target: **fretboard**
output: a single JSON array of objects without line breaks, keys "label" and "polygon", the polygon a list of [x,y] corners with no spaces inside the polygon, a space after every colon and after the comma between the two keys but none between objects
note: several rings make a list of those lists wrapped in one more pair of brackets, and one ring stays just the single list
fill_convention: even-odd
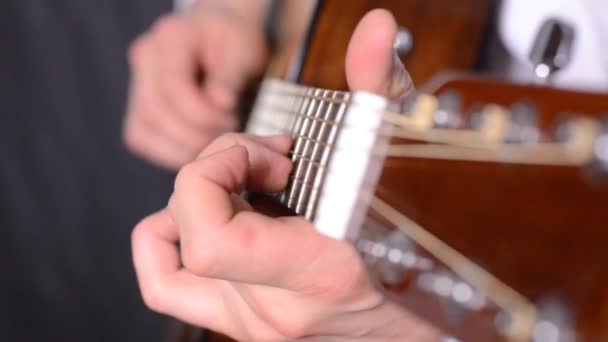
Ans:
[{"label": "fretboard", "polygon": [[[275,80],[266,80],[263,84],[247,128],[247,132],[260,135],[288,134],[294,139],[290,156],[293,162],[293,170],[285,190],[274,195],[284,205],[299,215],[319,224],[326,220],[332,229],[346,230],[345,224],[352,221],[351,211],[368,203],[358,203],[370,196],[363,196],[364,188],[378,176],[379,170],[374,170],[373,161],[379,157],[369,151],[380,146],[377,132],[382,124],[382,114],[387,102],[382,98],[369,94],[342,92],[302,86]],[[347,234],[343,231],[339,233],[327,233],[331,235],[342,235]],[[332,203],[326,209],[323,203]],[[344,211],[340,216],[335,211]]]}]

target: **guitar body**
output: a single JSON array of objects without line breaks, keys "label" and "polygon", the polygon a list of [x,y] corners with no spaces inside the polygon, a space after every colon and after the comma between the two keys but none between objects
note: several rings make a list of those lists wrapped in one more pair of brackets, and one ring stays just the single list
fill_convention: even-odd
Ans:
[{"label": "guitar body", "polygon": [[[494,5],[493,0],[461,0],[457,2],[450,0],[313,0],[286,2],[279,12],[276,54],[268,68],[267,77],[281,79],[305,85],[338,90],[347,90],[344,64],[346,49],[351,35],[358,21],[370,10],[377,8],[384,8],[392,12],[401,26],[409,31],[414,41],[411,51],[403,55],[402,59],[416,84],[421,84],[427,81],[434,75],[445,70],[471,70],[475,67]],[[178,325],[174,341],[190,342],[203,340],[217,342],[232,341],[227,337],[211,333],[202,333],[195,328]]]},{"label": "guitar body", "polygon": [[[537,316],[561,331],[560,341],[601,341],[608,340],[608,253],[604,243],[608,240],[608,213],[606,205],[608,198],[608,175],[594,164],[582,166],[552,165],[533,165],[425,158],[388,157],[385,162],[383,172],[375,194],[404,215],[536,305]],[[455,90],[461,97],[461,113],[472,113],[475,104],[493,103],[508,107],[522,100],[533,108],[538,119],[537,127],[543,134],[555,135],[559,120],[576,115],[600,119],[608,110],[608,94],[579,93],[543,87],[507,84],[496,80],[454,75],[439,78],[427,85],[426,90],[434,95]],[[415,312],[427,312],[426,316],[435,323],[441,320],[465,341],[503,340],[496,326],[496,312],[491,309],[468,309],[445,300],[419,300],[425,296],[410,279],[385,287],[398,300]],[[417,253],[423,255],[429,251],[417,246]]]}]

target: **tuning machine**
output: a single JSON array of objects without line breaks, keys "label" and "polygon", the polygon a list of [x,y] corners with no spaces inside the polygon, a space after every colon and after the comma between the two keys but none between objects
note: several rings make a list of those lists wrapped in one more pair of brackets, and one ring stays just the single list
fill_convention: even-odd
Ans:
[{"label": "tuning machine", "polygon": [[497,144],[503,142],[507,131],[509,116],[507,109],[498,105],[490,104],[482,106],[478,105],[474,106],[469,117],[469,126],[480,133],[486,142]]},{"label": "tuning machine", "polygon": [[510,111],[510,119],[506,134],[505,141],[508,143],[516,143],[523,144],[536,143],[540,141],[541,134],[540,134],[537,111],[536,107],[532,103],[526,102],[519,102],[512,105]]},{"label": "tuning machine", "polygon": [[402,115],[398,121],[409,128],[424,131],[431,129],[434,125],[434,113],[436,112],[439,105],[439,100],[435,96],[419,92],[413,92],[398,102],[390,105],[389,109],[397,112]]},{"label": "tuning machine", "polygon": [[529,59],[534,69],[534,73],[537,79],[542,83],[550,83],[551,77],[559,70],[563,68],[569,63],[572,58],[574,39],[575,41],[575,32],[573,27],[568,23],[555,18],[551,18],[543,22],[532,45],[532,48],[529,54]]},{"label": "tuning machine", "polygon": [[590,165],[592,174],[597,173],[597,171],[604,172],[608,171],[608,126],[607,122],[601,122],[592,118],[580,116],[569,115],[560,120],[555,131],[555,140],[559,143],[563,144],[570,158],[583,165]]},{"label": "tuning machine", "polygon": [[[361,252],[368,264],[373,266],[383,284],[390,286],[397,286],[403,284],[411,274],[419,272],[427,272],[434,268],[433,261],[417,253],[414,242],[402,231],[396,230],[373,237],[360,237],[356,244],[357,249]],[[368,229],[376,229],[373,222],[368,221]]]},{"label": "tuning machine", "polygon": [[593,146],[593,154],[594,162],[597,166],[600,171],[605,174],[608,173],[608,118],[604,118],[599,124],[599,132]]},{"label": "tuning machine", "polygon": [[477,131],[481,132],[486,141],[495,143],[526,144],[536,143],[540,141],[541,135],[538,122],[537,110],[534,105],[528,102],[516,102],[508,109],[501,106],[492,104],[481,107],[476,105],[470,116],[470,126]]},{"label": "tuning machine", "polygon": [[434,128],[457,128],[461,126],[462,120],[460,114],[462,103],[461,96],[455,90],[447,90],[436,96],[420,93],[410,95],[401,102],[400,107],[400,111],[405,114],[411,126],[424,131]]},{"label": "tuning machine", "polygon": [[398,29],[393,45],[395,52],[400,58],[404,58],[410,54],[414,47],[414,37],[412,32],[406,27],[400,26]]},{"label": "tuning machine", "polygon": [[437,108],[433,116],[434,127],[439,128],[457,128],[461,126],[462,122],[461,114],[462,100],[458,92],[454,90],[447,90],[439,95],[437,98]]}]

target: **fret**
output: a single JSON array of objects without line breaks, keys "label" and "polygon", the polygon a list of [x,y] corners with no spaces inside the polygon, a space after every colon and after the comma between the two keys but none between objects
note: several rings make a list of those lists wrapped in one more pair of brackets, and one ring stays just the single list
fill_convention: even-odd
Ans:
[{"label": "fret", "polygon": [[[385,103],[376,98],[365,95],[358,95],[352,98],[350,93],[295,85],[279,81],[265,81],[259,95],[252,120],[253,133],[276,134],[284,131],[292,137],[293,143],[290,155],[293,165],[293,169],[285,189],[274,196],[286,207],[314,222],[319,218],[323,227],[328,217],[327,208],[323,209],[328,201],[342,205],[353,205],[350,200],[342,203],[340,192],[360,187],[364,184],[356,180],[367,174],[368,163],[375,156],[365,156],[349,151],[350,147],[372,146],[382,112],[375,107]],[[347,158],[347,163],[340,162],[345,168],[331,172],[329,163],[336,159],[341,161]],[[364,107],[372,105],[371,109],[375,115],[372,120],[367,119],[368,110]],[[353,118],[343,122],[347,117],[346,112],[354,114]],[[345,212],[335,217],[341,219],[349,213]]]},{"label": "fret", "polygon": [[[314,121],[317,121],[324,124],[333,125],[338,125],[338,123],[334,120],[318,118],[310,117],[305,114],[306,113],[301,113],[295,110],[288,109],[285,107],[281,107],[274,103],[264,103],[266,109],[273,112],[276,116],[283,116],[292,118],[301,117]],[[318,100],[320,103],[330,105],[328,104],[337,105],[337,103],[327,102]],[[305,98],[297,98],[301,101]]]},{"label": "fret", "polygon": [[[294,184],[288,189],[287,202],[288,208],[295,210],[299,194],[301,189]],[[314,122],[307,118],[302,120],[302,124],[296,132],[298,134],[305,136],[309,136],[311,130]],[[310,98],[310,104],[306,111],[307,117],[313,117],[317,116],[320,105],[319,101]],[[293,149],[294,153],[308,157],[306,154],[306,142],[302,139],[296,139]],[[304,163],[300,162],[296,156],[292,159],[294,162],[294,169],[293,173],[296,178],[303,177],[303,167]],[[323,90],[317,89],[311,89],[314,96]]]},{"label": "fret", "polygon": [[[315,211],[324,177],[327,172],[326,168],[324,167],[315,171],[315,174],[312,187],[308,192],[308,205],[304,216],[310,219],[314,217]],[[330,102],[324,117],[325,121],[341,122],[345,109],[345,101],[336,106],[336,102]],[[322,124],[317,140],[326,142],[329,146],[333,147],[338,130],[338,126],[334,125]],[[330,155],[334,150],[331,148],[321,148],[318,144],[314,153],[318,156],[319,164],[323,166],[328,165]],[[342,97],[348,100],[348,95],[338,92],[334,92],[330,95],[335,98]]]},{"label": "fret", "polygon": [[[298,115],[292,120],[293,124],[290,130],[290,135],[293,139],[293,137],[300,134],[299,132],[303,123],[306,119],[306,116],[302,115]],[[301,100],[297,100],[293,103],[298,103],[295,108],[297,108],[296,111],[301,113],[308,110],[309,107],[312,100],[304,96],[299,99]],[[280,201],[287,206],[290,190],[293,184],[288,183],[285,189],[280,196]],[[296,161],[294,153],[299,142],[297,138],[293,143],[293,146],[291,156],[292,163],[294,163],[294,170]],[[306,89],[304,94],[310,90]]]},{"label": "fret", "polygon": [[[287,114],[287,119],[283,122],[285,122],[284,126],[281,131],[284,132],[291,132],[294,127],[295,123],[299,116],[295,115],[291,115]],[[293,98],[290,106],[291,110],[290,111],[296,114],[304,104],[305,98],[301,96]],[[275,115],[280,114],[284,113],[278,108],[274,108]],[[272,108],[267,106],[265,108]],[[270,118],[273,119],[275,118]]]},{"label": "fret", "polygon": [[[340,104],[345,104],[344,100],[338,97],[332,97],[333,93],[343,94],[347,94],[347,92],[333,91],[327,91],[330,93],[329,95],[325,94],[302,94],[298,91],[299,92],[295,92],[283,91],[279,90],[269,94],[270,96],[283,98],[288,97],[299,97],[304,98],[331,103]],[[305,88],[308,89],[316,89],[314,88]]]},{"label": "fret", "polygon": [[[301,128],[304,124],[307,119],[307,115],[299,115],[295,117],[293,126],[291,127],[290,134],[293,140],[293,144],[292,149],[290,153],[290,157],[292,161],[294,170],[296,169],[297,148],[299,147],[300,141],[295,137],[300,135]],[[305,96],[311,89],[305,88],[303,92],[301,99],[301,104],[297,107],[296,112],[300,113],[304,113],[308,111],[311,104],[313,100]],[[280,198],[281,202],[288,207],[289,196],[292,188],[294,184],[288,183]]]},{"label": "fret", "polygon": [[[310,129],[307,134],[305,141],[303,156],[310,159],[314,162],[319,162],[317,157],[319,148],[313,141],[317,140],[321,131],[322,123],[318,120],[313,121]],[[295,212],[302,215],[305,211],[305,207],[308,203],[309,189],[305,187],[300,189],[295,205]],[[315,179],[317,168],[312,168],[312,163],[307,163],[307,166],[302,166],[303,172],[303,177],[306,183]],[[327,110],[330,104],[325,102],[320,101],[314,115],[315,119],[326,116]],[[328,91],[324,89],[323,94],[325,95]]]}]

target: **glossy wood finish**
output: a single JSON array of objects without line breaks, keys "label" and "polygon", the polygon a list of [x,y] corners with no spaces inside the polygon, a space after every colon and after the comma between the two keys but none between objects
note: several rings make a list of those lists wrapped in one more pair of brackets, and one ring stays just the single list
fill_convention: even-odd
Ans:
[{"label": "glossy wood finish", "polygon": [[399,24],[412,32],[414,39],[414,49],[403,61],[416,84],[422,84],[438,73],[447,70],[470,70],[475,65],[493,1],[489,0],[460,0],[456,2],[448,0],[397,0],[355,1],[323,0],[300,80],[302,84],[330,89],[347,90],[344,64],[346,49],[351,35],[359,20],[370,10],[376,8],[387,8],[393,13]]},{"label": "glossy wood finish", "polygon": [[[554,300],[566,306],[579,336],[577,341],[603,341],[608,339],[608,290],[605,285],[608,281],[608,181],[608,173],[597,179],[587,170],[574,167],[529,166],[425,159],[389,158],[385,164],[384,172],[377,190],[377,195],[448,244],[533,301]],[[608,112],[608,95],[569,92],[546,88],[509,85],[498,81],[476,78],[455,79],[447,77],[429,87],[439,92],[448,89],[457,90],[464,100],[464,113],[472,103],[495,103],[506,105],[522,100],[532,101],[540,111],[542,126],[550,128],[563,111],[587,114],[593,116]],[[493,330],[493,326],[477,325],[478,332]],[[403,298],[407,297],[408,288],[401,288],[396,292]]]}]

